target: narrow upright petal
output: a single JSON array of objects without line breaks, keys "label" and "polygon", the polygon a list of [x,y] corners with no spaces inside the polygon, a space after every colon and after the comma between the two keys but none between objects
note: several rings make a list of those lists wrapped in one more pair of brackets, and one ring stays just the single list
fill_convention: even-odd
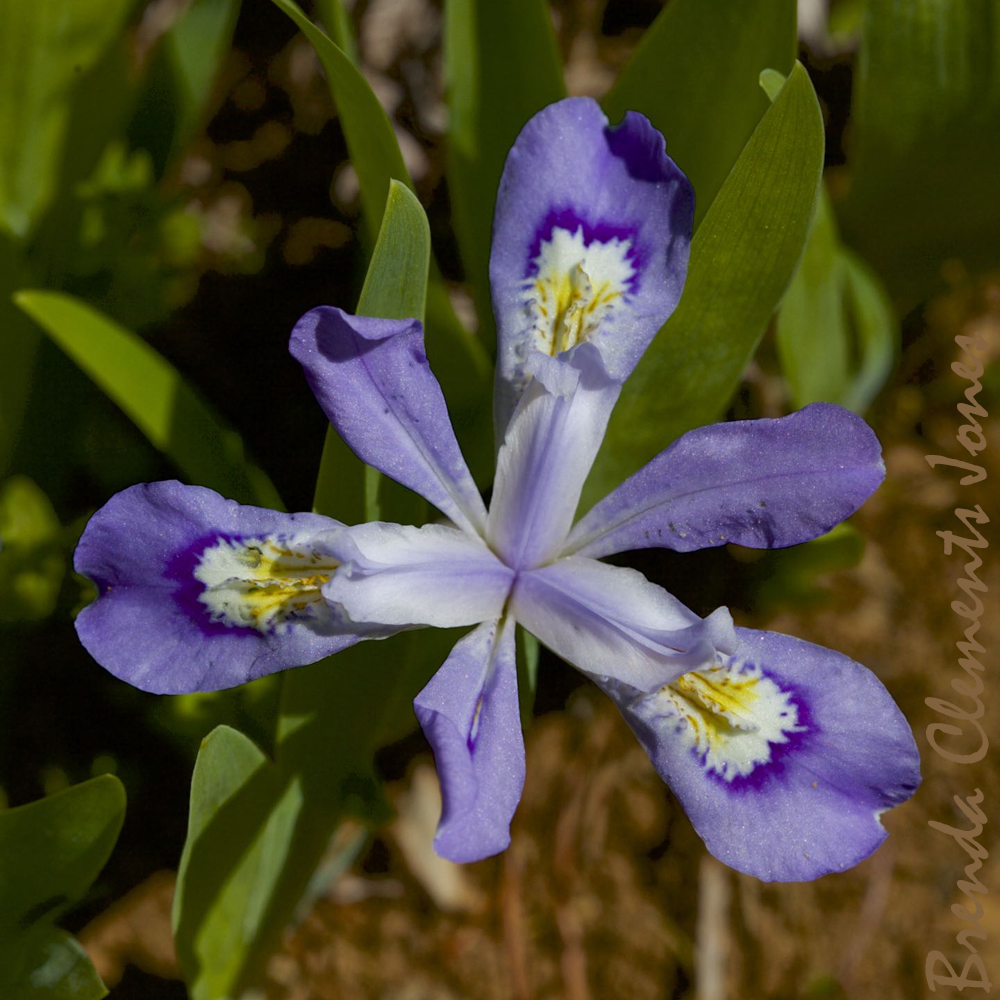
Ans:
[{"label": "narrow upright petal", "polygon": [[564,364],[540,355],[528,363],[535,375],[510,423],[498,456],[496,479],[488,517],[486,538],[513,569],[535,567],[555,557],[566,541],[585,480],[597,454],[620,387],[609,377],[594,346],[585,344],[575,349]]},{"label": "narrow upright petal", "polygon": [[498,329],[498,371],[495,410],[499,438],[527,380],[523,365],[533,350],[554,356],[588,339],[597,346],[612,377],[623,382],[679,300],[686,275],[694,202],[690,184],[666,153],[664,140],[644,116],[631,111],[613,128],[593,99],[572,97],[543,109],[526,124],[507,158],[497,197],[490,265],[491,290]]},{"label": "narrow upright petal", "polygon": [[699,428],[685,434],[588,512],[573,528],[565,551],[597,558],[626,550],[657,546],[684,552],[731,542],[754,548],[779,548],[807,541],[824,533],[857,510],[885,478],[879,441],[864,420],[838,405],[817,402],[784,418],[728,422]]},{"label": "narrow upright petal", "polygon": [[656,690],[693,668],[715,660],[716,650],[730,652],[737,646],[729,611],[721,608],[703,620],[636,570],[608,565],[589,559],[571,556],[536,570],[519,573],[511,598],[511,612],[519,622],[549,648],[592,678],[602,681],[612,678],[643,691]]},{"label": "narrow upright petal", "polygon": [[604,685],[643,744],[660,775],[670,785],[711,853],[729,866],[768,881],[803,881],[848,868],[869,856],[886,837],[879,815],[910,797],[920,782],[918,752],[908,725],[885,688],[870,671],[841,654],[792,637],[739,628],[740,649],[708,668],[692,672],[651,694],[632,691],[615,683]]},{"label": "narrow upright petal", "polygon": [[424,351],[422,325],[416,320],[389,320],[352,316],[337,308],[324,306],[311,310],[298,321],[291,336],[290,352],[303,366],[311,389],[336,430],[362,460],[426,498],[460,527],[473,533],[482,531],[485,521],[485,507],[457,443],[440,387],[430,369]]},{"label": "narrow upright petal", "polygon": [[322,597],[321,587],[339,567],[321,542],[325,534],[341,529],[338,521],[312,514],[287,514],[238,504],[210,490],[169,481],[134,486],[112,497],[90,520],[75,552],[75,569],[98,585],[98,598],[77,616],[76,627],[82,642],[94,658],[113,674],[144,690],[160,693],[208,691],[234,686],[278,670],[314,662],[369,635],[389,635],[389,630],[354,625]]},{"label": "narrow upright petal", "polygon": [[456,862],[472,862],[503,851],[510,843],[509,825],[521,796],[525,775],[524,749],[518,703],[513,621],[486,622],[460,640],[444,664],[414,701],[415,711],[426,736],[433,749],[442,790],[443,810],[434,845],[437,854]]},{"label": "narrow upright petal", "polygon": [[457,627],[500,617],[513,580],[513,572],[498,560],[482,540],[446,525],[406,526],[374,521],[346,529],[329,540],[329,551],[343,564],[322,590],[329,601],[341,605],[353,621],[403,626],[418,625]]}]

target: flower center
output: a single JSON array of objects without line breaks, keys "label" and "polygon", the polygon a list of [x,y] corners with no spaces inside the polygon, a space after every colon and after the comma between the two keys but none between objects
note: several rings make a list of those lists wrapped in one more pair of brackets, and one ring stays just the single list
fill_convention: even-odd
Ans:
[{"label": "flower center", "polygon": [[605,242],[595,239],[586,244],[582,225],[572,232],[558,227],[553,228],[550,239],[541,242],[538,254],[532,261],[534,276],[526,281],[527,308],[532,321],[535,347],[552,356],[569,349],[593,335],[607,315],[627,294],[637,274],[629,255],[632,245],[630,239],[614,238]]},{"label": "flower center", "polygon": [[232,626],[251,627],[265,634],[283,627],[290,619],[321,616],[327,607],[321,589],[339,565],[338,561],[290,539],[289,538],[221,539],[203,552],[193,576],[204,586],[199,599],[207,608],[213,620]]},{"label": "flower center", "polygon": [[798,708],[790,693],[762,673],[759,667],[732,658],[727,664],[690,671],[662,689],[658,694],[664,714],[676,717],[678,734],[687,739],[705,769],[714,772],[729,782],[748,775],[759,765],[769,762],[772,756],[772,744],[788,743],[790,734],[804,730],[806,726],[800,725]]}]

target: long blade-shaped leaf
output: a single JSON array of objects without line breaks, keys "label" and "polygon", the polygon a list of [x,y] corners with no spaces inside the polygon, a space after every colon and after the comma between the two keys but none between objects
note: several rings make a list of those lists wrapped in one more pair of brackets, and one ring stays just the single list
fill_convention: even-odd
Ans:
[{"label": "long blade-shaped leaf", "polygon": [[481,328],[492,329],[488,276],[490,239],[496,193],[505,158],[520,129],[536,111],[566,95],[548,0],[448,0],[445,6],[444,55],[450,114],[448,138],[449,164],[449,193],[466,274],[475,289]]},{"label": "long blade-shaped leaf", "polygon": [[799,407],[818,401],[838,402],[848,385],[848,334],[842,290],[842,274],[838,235],[832,210],[825,189],[821,189],[816,212],[804,253],[777,315],[776,338],[782,370],[788,383],[793,406]]},{"label": "long blade-shaped leaf", "polygon": [[604,444],[587,487],[587,499],[592,503],[685,431],[717,418],[724,410],[791,277],[805,245],[821,179],[824,149],[823,122],[815,94],[805,70],[797,64],[785,86],[754,132],[692,242],[688,277],[680,304],[651,345],[626,386],[614,412]]},{"label": "long blade-shaped leaf", "polygon": [[891,371],[899,332],[889,301],[877,277],[841,242],[825,187],[821,193],[807,245],[798,269],[781,304],[777,317],[776,338],[782,370],[788,383],[792,403],[796,408],[818,401],[835,402],[856,410],[864,409],[879,391]]},{"label": "long blade-shaped leaf", "polygon": [[219,726],[203,741],[192,779],[188,833],[179,868],[173,915],[178,955],[193,1000],[211,1000],[238,995],[238,986],[248,969],[263,962],[258,937],[272,895],[286,865],[296,822],[303,808],[300,786],[285,779],[246,736],[228,727]]},{"label": "long blade-shaped leaf", "polygon": [[613,122],[631,108],[645,113],[666,138],[668,151],[693,184],[696,200],[696,226],[701,222],[752,132],[768,108],[768,100],[757,85],[760,72],[769,66],[790,73],[796,49],[796,0],[671,0],[644,36],[640,44],[602,104]]},{"label": "long blade-shaped leaf", "polygon": [[239,434],[229,429],[165,359],[134,334],[69,294],[27,289],[16,294],[15,301],[135,423],[153,445],[168,455],[191,481],[243,502],[281,508],[281,500],[264,472],[247,463]]}]

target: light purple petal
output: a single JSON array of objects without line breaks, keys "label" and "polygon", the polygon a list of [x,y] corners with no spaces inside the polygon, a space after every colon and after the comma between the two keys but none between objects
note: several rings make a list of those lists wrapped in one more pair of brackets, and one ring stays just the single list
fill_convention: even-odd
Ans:
[{"label": "light purple petal", "polygon": [[636,570],[608,565],[587,558],[567,557],[540,569],[519,573],[511,598],[511,612],[519,623],[562,658],[596,679],[615,678],[643,691],[654,690],[694,667],[714,660],[716,650],[731,651],[737,646],[729,611],[720,609],[702,620],[664,589],[652,583]]},{"label": "light purple petal", "polygon": [[309,311],[298,321],[291,335],[290,352],[303,366],[311,389],[336,430],[363,461],[425,497],[463,529],[480,533],[485,522],[485,507],[458,446],[440,387],[429,367],[424,350],[423,329],[418,320],[390,320],[352,316],[335,307],[322,306]]},{"label": "light purple petal", "polygon": [[447,628],[475,624],[501,616],[513,579],[513,572],[498,560],[482,540],[446,525],[404,526],[379,521],[349,528],[329,537],[328,549],[343,565],[322,590],[327,599],[342,606],[353,621],[405,626],[413,623]]},{"label": "light purple petal", "polygon": [[92,656],[114,675],[144,690],[160,693],[210,691],[237,685],[277,670],[312,663],[373,633],[370,628],[354,626],[321,598],[320,583],[335,570],[317,539],[340,525],[334,520],[312,514],[288,514],[237,504],[208,489],[171,481],[137,485],[116,495],[90,519],[75,552],[74,568],[97,585],[100,596],[75,619],[79,637]]},{"label": "light purple petal", "polygon": [[523,366],[532,350],[555,354],[582,338],[597,345],[613,378],[623,382],[679,300],[686,275],[694,199],[690,184],[666,153],[663,137],[639,113],[630,111],[619,125],[612,127],[596,102],[588,98],[570,98],[544,108],[526,124],[508,155],[498,192],[490,264],[491,291],[498,330],[498,366],[495,408],[499,438],[527,380]]},{"label": "light purple petal", "polygon": [[740,650],[698,678],[688,674],[662,692],[644,695],[613,684],[605,686],[646,749],[660,775],[672,788],[711,853],[729,866],[768,881],[803,881],[849,868],[873,853],[886,836],[879,814],[909,798],[920,782],[918,753],[909,726],[885,688],[869,670],[837,652],[785,635],[739,628]]},{"label": "light purple petal", "polygon": [[513,621],[484,623],[459,641],[444,664],[414,701],[415,710],[424,732],[433,749],[442,790],[443,812],[433,846],[439,855],[456,862],[472,862],[502,852],[510,843],[509,825],[521,796],[525,774],[524,748],[519,715]]},{"label": "light purple petal", "polygon": [[608,377],[599,355],[592,345],[584,344],[575,349],[565,363],[538,355],[531,366],[535,374],[510,423],[498,456],[496,479],[488,517],[486,538],[506,562],[514,568],[529,568],[552,560],[563,546],[572,524],[582,487],[596,456],[620,387]]},{"label": "light purple petal", "polygon": [[815,403],[787,417],[715,424],[689,431],[589,511],[572,530],[565,551],[597,558],[626,550],[654,547],[688,551],[732,542],[754,548],[781,548],[820,536],[856,511],[880,484],[885,471],[878,439],[863,419],[835,404]]}]

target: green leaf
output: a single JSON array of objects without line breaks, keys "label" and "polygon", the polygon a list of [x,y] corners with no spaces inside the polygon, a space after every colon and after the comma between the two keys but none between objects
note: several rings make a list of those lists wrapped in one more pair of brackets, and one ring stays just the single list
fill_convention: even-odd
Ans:
[{"label": "green leaf", "polygon": [[188,479],[245,503],[280,508],[282,503],[268,477],[245,459],[242,442],[235,430],[230,430],[170,364],[140,338],[74,297],[58,292],[27,290],[16,293],[15,301],[129,417],[155,446],[169,456]]},{"label": "green leaf", "polygon": [[679,306],[655,339],[624,388],[584,496],[593,503],[685,431],[718,418],[723,413],[795,269],[805,243],[820,184],[824,150],[823,123],[815,93],[804,69],[797,64],[780,94],[760,122],[693,239],[686,285]]},{"label": "green leaf", "polygon": [[667,151],[691,181],[696,195],[695,227],[701,223],[751,134],[769,106],[757,83],[760,72],[768,66],[790,73],[796,50],[796,0],[671,0],[649,29],[602,104],[613,123],[631,109],[643,112],[666,137]]},{"label": "green leaf", "polygon": [[841,243],[827,193],[823,188],[804,255],[778,311],[776,338],[783,373],[788,382],[793,406],[800,407],[816,401],[834,402],[861,411],[869,404],[888,378],[894,361],[898,330],[889,301],[877,278],[860,259]]},{"label": "green leaf", "polygon": [[448,150],[449,156],[448,181],[455,228],[466,273],[475,290],[481,329],[492,330],[488,267],[495,199],[505,158],[522,127],[539,109],[566,96],[557,44],[548,0],[447,0],[445,5],[444,56],[449,111]]},{"label": "green leaf", "polygon": [[846,238],[885,278],[905,311],[930,292],[944,260],[957,258],[974,267],[995,265],[999,260],[1000,200],[997,196],[997,166],[1000,158],[1000,15],[995,0],[867,0],[852,104],[851,185],[841,215]]},{"label": "green leaf", "polygon": [[0,484],[0,621],[37,620],[45,618],[53,611],[65,571],[65,560],[62,549],[61,526],[48,497],[32,480],[24,476],[14,476]]},{"label": "green leaf", "polygon": [[120,31],[131,0],[75,0],[68,4],[61,0],[0,0],[0,20],[4,24],[0,37],[0,228],[24,238],[53,195],[69,115],[71,94],[79,79],[95,64]]},{"label": "green leaf", "polygon": [[788,382],[793,406],[798,408],[815,401],[839,402],[845,392],[848,382],[848,329],[842,291],[843,286],[839,239],[833,214],[825,189],[821,189],[816,212],[804,253],[777,315],[776,338],[782,371]]},{"label": "green leaf", "polygon": [[192,1000],[218,1000],[239,995],[238,986],[248,969],[263,961],[259,938],[272,895],[289,857],[295,825],[303,806],[301,787],[281,774],[246,736],[226,726],[218,726],[203,742],[193,773],[188,830],[180,865],[172,915],[178,956]]},{"label": "green leaf", "polygon": [[81,898],[106,862],[116,841],[124,817],[125,795],[120,781],[112,775],[104,775],[24,806],[0,812],[0,936],[44,919],[51,920]]},{"label": "green leaf", "polygon": [[357,52],[356,43],[349,15],[341,0],[316,0],[315,9],[321,23],[332,40],[353,63],[357,64]]},{"label": "green leaf", "polygon": [[430,229],[424,210],[415,196],[403,183],[393,180],[390,185],[381,227],[358,303],[356,314],[389,319],[424,319],[430,258]]},{"label": "green leaf", "polygon": [[[782,369],[789,386],[793,406],[800,407],[816,401],[836,402],[860,412],[870,403],[889,375],[895,355],[896,328],[890,305],[875,275],[841,242],[826,186],[821,188],[806,247],[777,315],[776,338]],[[770,68],[761,73],[761,84],[773,102],[786,79]],[[855,356],[857,372],[849,371]]]},{"label": "green leaf", "polygon": [[51,925],[70,906],[81,899],[106,862],[116,842],[124,818],[126,793],[116,777],[104,775],[27,805],[0,813],[0,993],[15,1000],[71,998],[93,1000],[107,993],[77,942]]},{"label": "green leaf", "polygon": [[[369,246],[374,245],[389,192],[391,178],[412,186],[390,121],[364,77],[343,50],[309,20],[293,0],[271,0],[292,19],[315,48],[323,66],[338,110],[351,161],[359,177],[363,219]],[[440,277],[432,263],[427,312],[426,349],[432,367],[453,410],[459,439],[475,475],[482,477],[490,457],[488,409],[490,365],[481,341],[471,336],[457,320]]]}]

